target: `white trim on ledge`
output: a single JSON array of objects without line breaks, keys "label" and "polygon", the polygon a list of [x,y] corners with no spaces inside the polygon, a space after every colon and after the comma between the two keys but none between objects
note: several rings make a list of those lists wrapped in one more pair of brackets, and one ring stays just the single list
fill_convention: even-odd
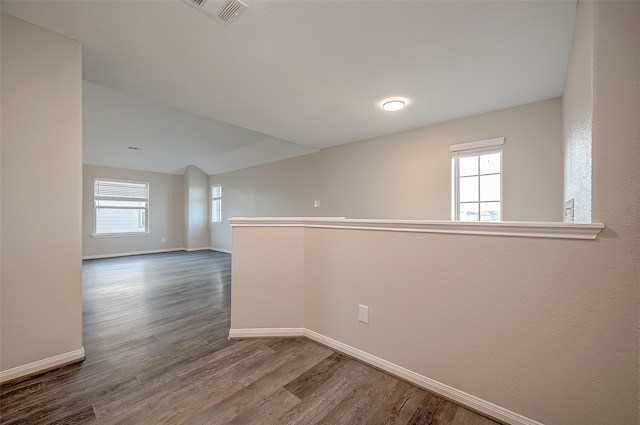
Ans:
[{"label": "white trim on ledge", "polygon": [[229,339],[240,338],[262,338],[303,336],[356,359],[429,391],[483,414],[511,425],[544,425],[539,422],[447,385],[402,367],[366,352],[305,328],[255,328],[251,329],[230,329]]},{"label": "white trim on ledge", "polygon": [[390,220],[368,219],[347,219],[343,217],[326,218],[320,217],[259,217],[255,218],[241,217],[235,217],[228,219],[232,227],[293,227],[347,229],[385,231],[476,235],[545,238],[578,239],[594,240],[605,226],[601,223],[588,223],[590,224],[551,222],[467,222],[424,220]]},{"label": "white trim on ledge", "polygon": [[74,363],[85,359],[85,352],[83,346],[80,349],[58,355],[30,363],[0,372],[0,383],[2,383],[27,376],[45,372],[49,370],[64,366],[68,364]]}]

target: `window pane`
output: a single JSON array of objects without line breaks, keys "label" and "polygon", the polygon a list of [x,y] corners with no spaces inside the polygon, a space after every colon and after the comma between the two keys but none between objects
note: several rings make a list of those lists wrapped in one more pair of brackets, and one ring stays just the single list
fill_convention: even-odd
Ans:
[{"label": "window pane", "polygon": [[500,202],[484,202],[480,204],[480,221],[500,221]]},{"label": "window pane", "polygon": [[460,206],[459,221],[478,221],[478,213],[479,203],[461,203]]},{"label": "window pane", "polygon": [[463,176],[478,175],[478,155],[473,156],[459,157],[459,175]]},{"label": "window pane", "polygon": [[212,197],[213,198],[217,198],[221,197],[221,186],[219,185],[215,185],[211,187]]},{"label": "window pane", "polygon": [[494,175],[480,176],[480,201],[500,201],[500,174]]},{"label": "window pane", "polygon": [[214,199],[216,200],[212,200],[212,209],[211,211],[212,217],[211,221],[217,223],[221,222],[221,200],[219,199]]},{"label": "window pane", "polygon": [[478,201],[478,179],[477,175],[472,177],[463,177],[459,179],[459,184],[460,196],[459,198],[460,202],[471,202]]},{"label": "window pane", "polygon": [[501,159],[501,155],[500,151],[495,153],[482,155],[480,157],[480,174],[485,174],[500,173],[501,169],[500,164]]},{"label": "window pane", "polygon": [[468,155],[452,156],[455,165],[452,169],[454,173],[453,178],[457,184],[453,185],[453,201],[457,200],[458,204],[452,207],[457,211],[454,215],[454,220],[467,221],[501,221],[501,151],[496,151]]},{"label": "window pane", "polygon": [[128,233],[145,232],[146,228],[146,214],[144,209],[125,209],[103,208],[96,208],[96,234],[113,233]]}]

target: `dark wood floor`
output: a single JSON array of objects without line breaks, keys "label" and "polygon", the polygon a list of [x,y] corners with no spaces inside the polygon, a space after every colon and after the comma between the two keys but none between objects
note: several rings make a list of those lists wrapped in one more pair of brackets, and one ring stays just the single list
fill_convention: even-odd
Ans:
[{"label": "dark wood floor", "polygon": [[84,363],[68,366],[21,382],[0,386],[0,424],[150,424],[410,424],[451,425],[494,425],[492,421],[306,339],[268,339],[227,341],[230,320],[230,255],[212,252],[171,253],[85,261],[83,267],[84,344],[87,358]]}]

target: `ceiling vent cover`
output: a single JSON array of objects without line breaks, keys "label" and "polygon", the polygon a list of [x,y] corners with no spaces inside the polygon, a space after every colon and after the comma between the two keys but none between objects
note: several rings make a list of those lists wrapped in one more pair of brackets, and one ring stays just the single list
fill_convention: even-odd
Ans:
[{"label": "ceiling vent cover", "polygon": [[189,4],[218,21],[226,25],[228,25],[234,21],[247,7],[245,4],[238,0],[184,0]]}]

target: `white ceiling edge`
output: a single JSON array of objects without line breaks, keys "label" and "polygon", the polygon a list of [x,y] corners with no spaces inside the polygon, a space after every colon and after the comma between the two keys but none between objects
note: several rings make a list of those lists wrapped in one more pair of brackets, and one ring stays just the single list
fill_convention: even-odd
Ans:
[{"label": "white ceiling edge", "polygon": [[216,174],[224,173],[291,158],[317,152],[320,150],[316,149],[311,149],[275,138],[270,138],[235,150],[224,153],[214,158],[212,166],[219,170]]},{"label": "white ceiling edge", "polygon": [[[83,162],[87,164],[173,174],[183,174],[187,165],[195,165],[209,175],[236,170],[318,151],[317,150],[215,120],[151,101],[135,95],[90,82],[83,81]],[[129,150],[131,146],[141,150]]]}]

